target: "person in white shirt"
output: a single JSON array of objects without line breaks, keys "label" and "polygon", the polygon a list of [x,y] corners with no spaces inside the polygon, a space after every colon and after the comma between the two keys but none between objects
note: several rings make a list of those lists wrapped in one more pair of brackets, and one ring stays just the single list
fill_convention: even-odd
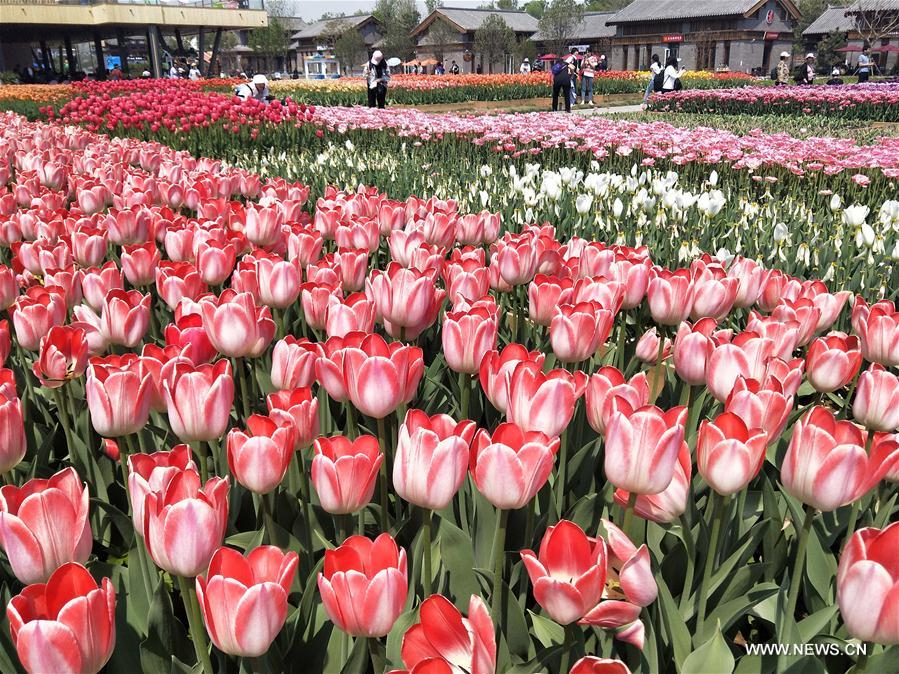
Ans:
[{"label": "person in white shirt", "polygon": [[588,51],[585,56],[582,63],[581,94],[581,104],[587,104],[594,105],[593,98],[593,92],[595,72],[598,64],[598,59],[592,53]]},{"label": "person in white shirt", "polygon": [[863,46],[863,51],[859,54],[857,64],[858,83],[864,83],[868,81],[871,73],[871,67],[870,48],[867,44]]},{"label": "person in white shirt", "polygon": [[680,79],[687,70],[678,68],[678,60],[674,57],[669,57],[666,62],[662,87],[662,91],[666,93],[682,88],[679,84]]},{"label": "person in white shirt", "polygon": [[196,81],[201,78],[201,74],[198,68],[196,63],[192,63],[188,75],[190,80]]},{"label": "person in white shirt", "polygon": [[529,60],[526,56],[522,62],[519,69],[521,74],[526,74],[531,72],[531,65]]},{"label": "person in white shirt", "polygon": [[268,81],[265,75],[259,74],[253,75],[252,82],[241,84],[235,91],[235,96],[242,100],[247,100],[250,98],[263,102],[267,102],[269,95]]},{"label": "person in white shirt", "polygon": [[644,95],[643,104],[645,106],[651,93],[655,90],[655,79],[658,74],[662,72],[662,68],[660,58],[657,54],[653,54],[651,58],[651,63],[649,67],[650,74]]},{"label": "person in white shirt", "polygon": [[178,69],[173,61],[169,70],[169,78],[172,79],[178,79],[179,75],[178,74]]}]

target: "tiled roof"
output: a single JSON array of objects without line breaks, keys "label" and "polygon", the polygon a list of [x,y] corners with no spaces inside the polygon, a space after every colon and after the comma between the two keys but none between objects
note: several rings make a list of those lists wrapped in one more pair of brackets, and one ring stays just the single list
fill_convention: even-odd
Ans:
[{"label": "tiled roof", "polygon": [[[519,11],[484,9],[444,7],[440,7],[434,12],[443,16],[466,31],[473,31],[478,29],[490,14],[499,15],[515,32],[532,33],[537,31],[538,20],[526,12]],[[414,34],[424,29],[429,22],[430,15],[412,32]]]},{"label": "tiled roof", "polygon": [[352,26],[357,26],[372,18],[372,14],[365,14],[363,15],[349,16],[321,21],[317,21],[306,26],[291,36],[293,40],[313,39],[322,35],[327,25],[335,21],[343,21]]},{"label": "tiled roof", "polygon": [[[616,12],[588,12],[584,14],[584,22],[578,28],[572,39],[577,40],[591,40],[599,38],[610,37],[614,36],[616,32],[616,28],[611,25],[607,25],[607,22]],[[547,39],[538,31],[531,39],[535,41],[541,41]]]},{"label": "tiled roof", "polygon": [[609,23],[614,24],[650,21],[725,16],[742,15],[758,4],[758,0],[635,0],[631,4],[623,8],[609,19]]},{"label": "tiled roof", "polygon": [[850,16],[846,16],[847,7],[841,6],[839,7],[829,7],[813,22],[803,31],[803,35],[821,35],[832,32],[847,32],[855,26],[855,20]]}]

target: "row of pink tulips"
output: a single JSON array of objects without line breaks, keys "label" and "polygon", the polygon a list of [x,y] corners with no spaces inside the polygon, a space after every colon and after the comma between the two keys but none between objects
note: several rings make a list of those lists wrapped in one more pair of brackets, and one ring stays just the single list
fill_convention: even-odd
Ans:
[{"label": "row of pink tulips", "polygon": [[[96,548],[89,497],[107,489],[108,464],[100,465],[78,420],[82,388],[90,425],[117,466],[134,537],[127,563],[152,597],[164,572],[177,582],[200,666],[213,672],[206,634],[221,653],[254,659],[267,653],[287,621],[297,571],[316,586],[329,621],[350,636],[371,639],[376,669],[385,668],[379,645],[418,596],[417,622],[403,631],[401,657],[407,670],[493,672],[514,636],[508,619],[513,565],[530,579],[536,610],[564,628],[567,648],[557,667],[567,671],[580,625],[610,631],[625,645],[643,648],[649,611],[661,588],[643,521],[670,526],[702,495],[692,468],[701,476],[712,526],[697,588],[683,584],[700,635],[715,594],[712,569],[725,561],[723,521],[731,500],[758,478],[768,459],[785,492],[805,506],[784,612],[792,621],[800,598],[806,547],[816,513],[851,508],[836,584],[844,627],[853,637],[885,645],[899,642],[891,603],[897,526],[856,528],[864,501],[882,482],[898,480],[899,316],[893,303],[853,299],[849,333],[839,330],[849,295],[739,258],[727,263],[705,256],[676,271],[654,265],[648,251],[573,239],[562,243],[548,224],[506,232],[495,213],[461,215],[453,202],[413,198],[398,203],[373,190],[325,193],[307,214],[308,189],[133,140],[114,140],[7,117],[2,130],[6,161],[2,228],[9,265],[0,267],[0,299],[11,320],[0,323],[0,365],[13,358],[18,368],[0,374],[1,466],[17,483],[0,488],[0,543],[23,590],[8,609],[16,649],[26,670],[98,671],[113,654],[115,592],[107,579],[99,586],[83,568]],[[433,586],[441,575],[432,558],[434,522],[477,496],[496,510],[489,600],[466,596],[467,618]],[[570,488],[595,466],[573,468],[587,425],[596,434],[596,468],[612,488],[607,511],[590,532],[576,523]],[[225,544],[248,494],[254,495],[263,542],[242,555]],[[67,442],[42,466],[32,426],[50,396]],[[285,495],[299,494],[299,551],[275,544]],[[423,393],[446,364],[452,408],[437,414]],[[398,542],[411,505],[420,524],[420,563]],[[325,537],[312,507],[334,517],[336,547],[328,541],[316,576],[316,537]],[[528,510],[524,547],[510,546],[509,511]],[[627,671],[627,665],[593,658],[575,663],[575,671]],[[146,451],[158,442],[148,427],[184,444],[167,451]],[[54,476],[29,478],[23,461],[30,454],[31,468]],[[792,433],[781,457],[776,446],[787,427]],[[362,511],[357,534],[348,515]],[[888,501],[878,489],[876,512]]]}]

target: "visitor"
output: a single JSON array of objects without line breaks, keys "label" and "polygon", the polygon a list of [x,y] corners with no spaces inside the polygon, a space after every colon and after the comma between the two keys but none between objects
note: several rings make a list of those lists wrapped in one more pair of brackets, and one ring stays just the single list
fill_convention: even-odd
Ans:
[{"label": "visitor", "polygon": [[437,63],[434,70],[434,74],[437,75],[445,75],[446,71],[442,61]]},{"label": "visitor", "polygon": [[843,85],[844,81],[841,77],[841,71],[839,67],[834,67],[832,71],[831,79],[827,80],[826,84],[832,86],[839,85]]},{"label": "visitor", "polygon": [[578,71],[577,71],[579,56],[578,48],[572,48],[570,51],[569,58],[571,63],[570,74],[571,79],[570,98],[571,105],[575,105],[577,98],[577,81]]},{"label": "visitor", "polygon": [[527,74],[531,72],[531,66],[529,58],[525,57],[522,62],[518,71],[522,74]]},{"label": "visitor", "polygon": [[198,68],[195,62],[191,64],[188,76],[190,80],[195,81],[200,80],[201,76],[200,70]]},{"label": "visitor", "polygon": [[244,101],[252,98],[258,101],[267,102],[270,98],[268,83],[266,76],[262,74],[255,74],[250,82],[239,85],[235,91],[235,96]]},{"label": "visitor", "polygon": [[115,81],[122,80],[124,76],[123,72],[119,66],[115,65],[109,73],[109,79]]},{"label": "visitor", "polygon": [[574,57],[570,56],[564,60],[559,60],[553,65],[552,72],[553,77],[552,100],[552,110],[557,111],[559,107],[558,102],[560,94],[564,97],[565,111],[571,112],[571,79],[574,68]]},{"label": "visitor", "polygon": [[606,55],[602,54],[599,59],[597,66],[597,70],[604,72],[608,70],[608,61]]},{"label": "visitor", "polygon": [[141,78],[144,79],[149,79],[151,78],[151,74],[149,70],[143,70],[141,74]]},{"label": "visitor", "polygon": [[598,60],[589,50],[582,61],[581,84],[581,103],[585,105],[589,102],[589,106],[594,106],[593,97],[595,70],[598,64]]},{"label": "visitor", "polygon": [[178,69],[175,62],[172,60],[169,71],[169,79],[179,79]]},{"label": "visitor", "polygon": [[789,65],[789,59],[791,55],[788,51],[784,51],[780,53],[780,59],[776,67],[776,71],[775,86],[785,86],[789,84],[789,74],[790,70]]},{"label": "visitor", "polygon": [[858,83],[864,83],[869,80],[871,69],[870,46],[865,44],[862,51],[858,56],[857,67]]},{"label": "visitor", "polygon": [[643,106],[645,108],[649,97],[652,92],[660,92],[663,81],[663,68],[658,54],[653,54],[651,58],[651,62],[649,67],[650,75],[644,95]]},{"label": "visitor", "polygon": [[667,60],[663,76],[662,93],[669,93],[673,91],[677,91],[683,88],[681,78],[687,70],[678,66],[680,59],[671,56]]},{"label": "visitor", "polygon": [[811,85],[814,83],[815,73],[814,65],[815,61],[815,55],[812,53],[808,53],[803,63],[798,66],[797,71],[794,77],[797,83],[803,85]]},{"label": "visitor", "polygon": [[368,107],[373,107],[384,108],[386,103],[386,98],[387,88],[390,77],[390,71],[381,51],[376,49],[365,67],[364,75],[366,78],[368,86]]},{"label": "visitor", "polygon": [[454,75],[458,75],[460,71],[459,67],[456,61],[454,59],[451,64],[450,70],[450,74]]},{"label": "visitor", "polygon": [[476,74],[481,75],[483,71],[483,69],[482,64],[479,63],[476,68]]}]

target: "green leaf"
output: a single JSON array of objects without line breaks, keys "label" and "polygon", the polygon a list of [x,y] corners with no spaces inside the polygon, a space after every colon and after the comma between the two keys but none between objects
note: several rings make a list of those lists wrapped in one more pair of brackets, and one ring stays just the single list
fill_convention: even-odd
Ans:
[{"label": "green leaf", "polygon": [[692,638],[676,603],[672,597],[671,593],[660,572],[656,572],[655,577],[659,592],[658,597],[660,612],[664,618],[670,638],[676,664],[679,670],[692,649]]},{"label": "green leaf", "polygon": [[[759,584],[745,595],[719,605],[709,616],[705,623],[707,627],[717,623],[720,629],[727,630],[732,624],[745,615],[748,610],[759,602],[777,594],[779,586],[773,582]],[[699,636],[706,636],[707,633]]]},{"label": "green leaf", "polygon": [[402,613],[395,623],[387,637],[386,651],[388,668],[394,667],[402,669],[403,665],[401,654],[402,639],[406,632],[418,619],[418,608]]},{"label": "green leaf", "polygon": [[802,642],[809,642],[825,628],[829,623],[838,610],[838,606],[834,604],[818,611],[815,613],[806,617],[798,623],[798,627]]},{"label": "green leaf", "polygon": [[684,662],[680,672],[684,674],[733,674],[735,663],[735,659],[718,626],[713,636],[689,655]]},{"label": "green leaf", "polygon": [[251,550],[261,545],[264,534],[264,529],[252,530],[238,533],[228,537],[225,541],[227,545],[239,548],[245,551]]},{"label": "green leaf", "polygon": [[475,562],[472,547],[471,538],[449,520],[440,516],[439,520],[439,541],[440,557],[447,572],[449,597],[461,610],[467,610],[471,595],[478,595],[480,590],[475,571]]},{"label": "green leaf", "polygon": [[565,638],[565,632],[564,628],[553,621],[543,617],[528,610],[528,615],[530,616],[533,627],[533,633],[537,640],[546,648],[563,643]]},{"label": "green leaf", "polygon": [[369,652],[366,638],[361,637],[357,637],[347,660],[343,666],[340,674],[357,674],[355,673],[366,671],[369,660]]},{"label": "green leaf", "polygon": [[191,662],[196,659],[186,631],[179,621],[175,619],[171,598],[165,583],[159,583],[149,613],[149,636],[140,644],[140,658],[142,671],[148,674],[167,674],[171,671],[173,658],[177,658],[183,662]]}]

